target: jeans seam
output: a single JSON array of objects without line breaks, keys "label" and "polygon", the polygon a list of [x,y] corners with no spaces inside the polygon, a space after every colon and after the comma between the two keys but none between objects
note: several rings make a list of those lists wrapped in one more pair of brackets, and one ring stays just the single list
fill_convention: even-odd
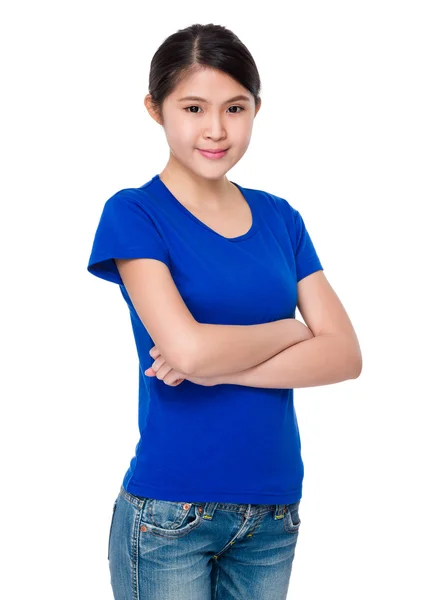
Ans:
[{"label": "jeans seam", "polygon": [[136,514],[135,514],[133,526],[131,545],[131,562],[132,584],[132,596],[133,600],[139,600],[139,576],[138,572],[139,562],[139,549],[140,527],[140,523],[143,509],[143,505],[134,509]]}]

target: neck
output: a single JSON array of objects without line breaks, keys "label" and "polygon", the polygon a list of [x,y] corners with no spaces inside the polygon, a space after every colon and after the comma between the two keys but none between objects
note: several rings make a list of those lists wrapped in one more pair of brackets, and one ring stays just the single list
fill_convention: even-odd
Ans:
[{"label": "neck", "polygon": [[159,175],[160,178],[177,199],[182,199],[191,206],[200,209],[207,208],[211,210],[221,208],[227,205],[228,197],[232,197],[234,185],[228,180],[226,176],[216,179],[203,178],[192,172],[177,168],[168,164]]}]

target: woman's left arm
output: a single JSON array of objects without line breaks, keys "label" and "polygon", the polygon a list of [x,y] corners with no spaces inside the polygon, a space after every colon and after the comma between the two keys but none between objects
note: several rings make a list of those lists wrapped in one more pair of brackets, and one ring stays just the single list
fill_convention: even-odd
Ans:
[{"label": "woman's left arm", "polygon": [[349,379],[357,378],[361,372],[361,362],[355,350],[354,344],[345,336],[338,334],[322,334],[296,344],[286,349],[262,363],[243,371],[220,376],[218,382],[252,387],[273,388],[294,388],[320,386],[336,383]]},{"label": "woman's left arm", "polygon": [[293,345],[267,360],[246,370],[222,376],[222,383],[228,383],[256,387],[279,388],[295,388],[326,385],[358,377],[362,370],[362,355],[357,336],[343,305],[328,281],[322,269],[300,280],[297,285],[298,295],[297,305],[303,318],[313,335],[312,338]]}]

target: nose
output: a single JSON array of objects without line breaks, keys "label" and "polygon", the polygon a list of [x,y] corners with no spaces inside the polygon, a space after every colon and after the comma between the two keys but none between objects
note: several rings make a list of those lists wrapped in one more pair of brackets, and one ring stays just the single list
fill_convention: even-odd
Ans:
[{"label": "nose", "polygon": [[222,117],[217,113],[209,114],[207,118],[206,125],[204,131],[204,137],[209,137],[216,140],[220,140],[226,137],[226,132],[224,123]]}]

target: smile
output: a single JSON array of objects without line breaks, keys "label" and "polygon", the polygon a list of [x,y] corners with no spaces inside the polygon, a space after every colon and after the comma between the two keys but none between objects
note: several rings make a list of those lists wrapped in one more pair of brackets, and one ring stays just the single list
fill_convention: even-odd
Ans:
[{"label": "smile", "polygon": [[198,149],[201,154],[205,157],[214,160],[222,157],[226,154],[228,150],[223,151],[219,152],[211,152],[203,150]]}]

